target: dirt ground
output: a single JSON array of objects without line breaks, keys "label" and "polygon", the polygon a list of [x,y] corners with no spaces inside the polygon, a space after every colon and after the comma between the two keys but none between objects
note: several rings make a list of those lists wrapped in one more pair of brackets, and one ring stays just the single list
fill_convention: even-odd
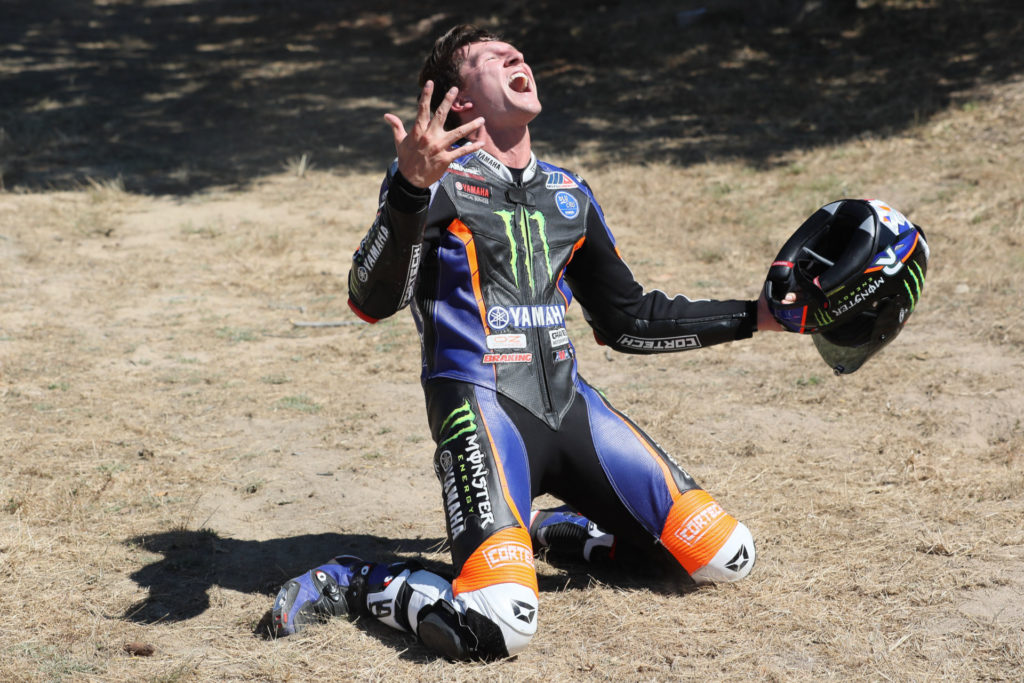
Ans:
[{"label": "dirt ground", "polygon": [[[303,17],[282,2],[65,2],[54,13],[19,5],[0,32],[0,180],[0,612],[0,679],[33,681],[418,680],[1019,680],[1024,663],[1024,275],[1024,80],[1020,76],[1024,20],[1012,2],[875,2],[853,16],[791,27],[751,26],[726,13],[686,27],[674,21],[675,3],[656,2],[638,16],[624,3],[598,3],[585,20],[545,2],[429,12],[409,2],[370,12],[350,3],[314,3]],[[752,575],[737,585],[677,590],[605,568],[540,560],[540,629],[527,651],[512,660],[485,665],[438,661],[411,637],[372,623],[340,620],[287,639],[265,639],[261,625],[280,582],[339,552],[387,560],[415,558],[442,572],[447,564],[441,503],[418,380],[420,344],[408,313],[368,326],[347,310],[345,285],[349,256],[372,219],[391,140],[381,114],[412,112],[411,80],[423,48],[437,28],[465,17],[510,29],[538,73],[546,108],[534,129],[541,153],[584,174],[597,193],[627,262],[646,286],[703,298],[753,298],[782,241],[819,205],[846,196],[884,198],[924,227],[933,253],[923,299],[900,338],[854,375],[834,378],[806,337],[776,333],[694,352],[648,357],[614,354],[596,345],[577,307],[567,317],[583,374],[648,431],[755,534],[759,556]],[[884,49],[864,49],[893,25],[906,29]]]}]

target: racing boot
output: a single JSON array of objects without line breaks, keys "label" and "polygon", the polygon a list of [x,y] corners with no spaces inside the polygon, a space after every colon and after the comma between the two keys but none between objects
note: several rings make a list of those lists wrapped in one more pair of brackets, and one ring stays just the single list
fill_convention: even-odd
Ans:
[{"label": "racing boot", "polygon": [[323,622],[335,616],[371,616],[395,629],[418,633],[418,616],[425,613],[422,608],[452,600],[451,584],[448,580],[423,569],[418,562],[408,561],[389,564],[366,562],[352,556],[342,556],[283,584],[272,609],[273,623],[279,635],[287,635],[301,631],[310,624]]},{"label": "racing boot", "polygon": [[353,576],[353,570],[364,564],[358,557],[340,556],[285,583],[279,591],[272,609],[272,622],[278,636],[293,635],[311,624],[324,622],[334,616],[344,616],[352,612],[346,596]]},{"label": "racing boot", "polygon": [[531,513],[530,534],[535,554],[544,548],[557,555],[590,562],[614,557],[614,536],[604,531],[589,519],[573,511],[567,505],[556,508],[544,510],[536,510]]}]

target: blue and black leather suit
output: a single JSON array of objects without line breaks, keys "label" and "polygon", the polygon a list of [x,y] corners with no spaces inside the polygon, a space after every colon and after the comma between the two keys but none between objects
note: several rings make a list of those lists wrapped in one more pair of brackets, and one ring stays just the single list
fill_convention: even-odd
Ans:
[{"label": "blue and black leather suit", "polygon": [[722,510],[666,452],[579,376],[574,345],[565,328],[565,314],[575,296],[599,343],[625,353],[656,353],[693,349],[752,336],[756,328],[756,301],[696,301],[643,290],[621,257],[601,209],[587,183],[569,171],[532,158],[526,169],[511,169],[481,150],[451,163],[446,176],[426,190],[410,185],[393,165],[382,184],[377,217],[354,256],[349,278],[350,306],[363,319],[374,322],[410,305],[422,342],[422,380],[435,448],[434,467],[440,481],[454,567],[453,600],[465,599],[455,610],[477,615],[468,622],[478,641],[478,654],[498,656],[520,650],[536,629],[537,588],[527,527],[533,498],[545,492],[555,496],[635,547],[662,545],[696,580],[733,580],[747,574],[755,554],[747,529]]}]

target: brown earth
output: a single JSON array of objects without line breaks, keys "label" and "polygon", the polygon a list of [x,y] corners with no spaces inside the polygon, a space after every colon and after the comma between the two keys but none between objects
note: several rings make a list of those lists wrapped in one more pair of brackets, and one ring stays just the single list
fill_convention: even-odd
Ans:
[{"label": "brown earth", "polygon": [[[1024,81],[1020,76],[1022,17],[1012,2],[878,2],[856,13],[787,26],[751,25],[724,13],[685,28],[674,23],[675,3],[619,4],[480,3],[435,14],[409,2],[370,12],[349,3],[312,3],[302,15],[287,3],[71,2],[15,6],[0,32],[0,179],[0,577],[0,679],[5,680],[701,680],[1019,680],[1024,660],[1024,395],[1024,199]],[[628,263],[648,287],[712,298],[753,297],[779,244],[818,205],[846,195],[884,198],[926,229],[933,255],[923,301],[900,338],[853,376],[834,378],[806,338],[779,334],[684,354],[649,357],[617,355],[595,345],[577,308],[568,317],[583,373],[662,444],[756,536],[760,558],[753,574],[741,584],[677,592],[598,568],[541,561],[541,629],[528,650],[513,660],[483,666],[439,662],[412,638],[372,623],[338,621],[285,640],[261,638],[260,624],[281,581],[338,552],[420,561],[444,571],[443,517],[418,382],[418,339],[407,313],[368,327],[345,306],[347,261],[373,216],[380,173],[391,157],[383,112],[411,113],[411,76],[429,36],[462,17],[506,28],[538,72],[547,109],[534,127],[546,157],[582,172],[596,190]]]}]

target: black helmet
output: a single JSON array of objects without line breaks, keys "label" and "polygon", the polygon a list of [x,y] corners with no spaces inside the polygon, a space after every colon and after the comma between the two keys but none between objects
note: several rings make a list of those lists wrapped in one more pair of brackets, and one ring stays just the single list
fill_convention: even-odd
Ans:
[{"label": "black helmet", "polygon": [[[922,230],[910,222],[899,212],[880,201],[847,199],[830,203],[813,213],[785,244],[769,270],[765,286],[765,293],[769,308],[778,322],[789,331],[811,334],[821,356],[837,374],[853,373],[872,355],[897,336],[919,300],[927,267],[929,250]],[[796,302],[784,303],[785,294],[796,293]]]}]

